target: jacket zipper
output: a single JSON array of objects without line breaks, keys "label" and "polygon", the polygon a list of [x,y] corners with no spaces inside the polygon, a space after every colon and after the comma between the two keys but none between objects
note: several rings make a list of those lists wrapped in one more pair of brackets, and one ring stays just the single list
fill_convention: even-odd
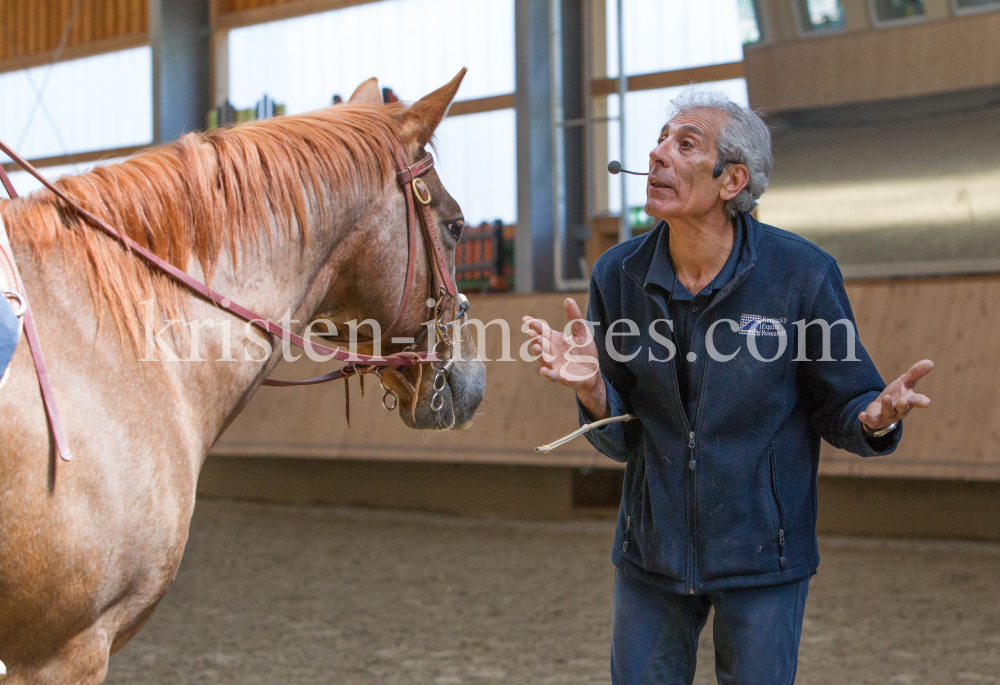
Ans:
[{"label": "jacket zipper", "polygon": [[[698,513],[697,482],[696,435],[697,418],[700,414],[709,367],[709,359],[706,359],[700,383],[698,408],[689,424],[686,412],[682,410],[688,434],[689,460],[688,464],[689,476],[689,514],[690,520],[688,532],[689,547],[688,562],[688,594],[695,595],[697,587],[697,517]],[[702,314],[704,316],[717,307],[717,305],[743,282],[754,266],[754,262],[734,277],[716,296]],[[674,377],[675,397],[680,401],[679,387],[675,372]],[[698,333],[698,326],[695,325],[695,338]],[[713,324],[715,319],[714,312],[711,317]]]},{"label": "jacket zipper", "polygon": [[[680,393],[676,364],[672,369],[673,392],[676,405],[680,410],[684,426],[688,433],[689,461],[688,459],[687,516],[688,520],[686,564],[685,573],[688,594],[695,595],[696,554],[697,548],[695,540],[696,518],[696,474],[697,464],[695,456],[696,439],[695,426],[697,414],[692,421],[687,416]],[[665,313],[669,318],[669,306],[673,292],[667,300]],[[670,338],[675,338],[670,330]],[[704,374],[701,382],[704,383]]]},{"label": "jacket zipper", "polygon": [[634,494],[633,499],[626,518],[626,525],[624,538],[621,551],[623,555],[627,552],[631,530],[631,523],[634,516],[638,501],[641,495],[642,484],[645,478],[645,468],[644,461],[639,461],[639,467],[640,471],[637,475],[636,484],[636,491]]},{"label": "jacket zipper", "polygon": [[772,448],[768,453],[771,480],[772,496],[775,504],[778,517],[778,530],[779,564],[783,570],[787,563],[785,552],[784,515],[783,510],[778,492],[777,479],[774,458],[774,452]]},{"label": "jacket zipper", "polygon": [[697,549],[696,536],[697,514],[697,497],[696,476],[697,462],[695,457],[696,435],[695,430],[690,430],[688,438],[689,458],[688,466],[689,472],[689,499],[690,503],[689,512],[690,517],[689,532],[688,579],[688,594],[695,595],[695,581],[697,565]]},{"label": "jacket zipper", "polygon": [[[695,457],[696,439],[695,427],[701,404],[692,421],[688,419],[680,394],[676,368],[673,368],[673,386],[675,402],[680,411],[684,426],[688,432],[689,459],[688,466],[689,473],[688,498],[688,548],[686,563],[686,570],[688,594],[693,595],[696,590],[695,576],[696,572],[696,545],[695,538],[697,507],[696,502],[696,478],[697,462]],[[726,284],[705,311],[706,314],[741,284],[753,269],[755,262],[751,263]],[[628,538],[631,528],[631,520],[636,507],[633,502],[632,513],[626,517],[626,539],[623,543],[622,551],[627,550]],[[707,359],[698,396],[703,397],[708,365]],[[672,292],[665,305],[663,313],[669,318],[669,303],[672,298]],[[643,283],[633,278],[645,295],[650,297]],[[671,330],[670,337],[674,338]]]}]

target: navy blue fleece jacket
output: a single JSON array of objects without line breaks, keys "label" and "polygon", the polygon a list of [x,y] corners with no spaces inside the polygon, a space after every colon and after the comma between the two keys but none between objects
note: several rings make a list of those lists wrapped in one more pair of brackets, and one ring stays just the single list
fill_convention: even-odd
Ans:
[{"label": "navy blue fleece jacket", "polygon": [[[690,348],[704,363],[696,415],[687,417],[679,394],[675,364],[687,363],[676,358],[667,303],[670,292],[657,285],[657,240],[664,226],[610,249],[594,264],[588,318],[593,323],[611,414],[635,413],[639,419],[588,432],[588,439],[604,455],[627,464],[612,561],[624,570],[675,592],[699,594],[722,589],[771,585],[801,579],[815,573],[819,560],[815,528],[817,513],[817,471],[821,439],[865,457],[893,452],[903,431],[899,427],[885,450],[878,453],[865,438],[858,415],[886,386],[859,340],[840,271],[832,257],[799,236],[762,224],[747,213],[740,217],[746,237],[734,276],[698,316]],[[609,338],[609,326],[623,318],[637,325],[618,324]],[[581,408],[581,422],[590,420]]]}]

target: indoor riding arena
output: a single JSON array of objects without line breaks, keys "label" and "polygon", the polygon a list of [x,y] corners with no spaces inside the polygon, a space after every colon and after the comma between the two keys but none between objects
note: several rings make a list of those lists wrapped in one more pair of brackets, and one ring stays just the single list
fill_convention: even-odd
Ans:
[{"label": "indoor riding arena", "polygon": [[[1000,685],[1000,8],[1000,0],[0,0],[0,136],[6,193],[0,193],[0,284],[12,313],[12,345],[0,350],[0,539],[0,684],[382,685],[771,683],[785,685]],[[807,579],[808,595],[790,675],[726,679],[726,653],[751,662],[786,649],[777,629],[758,628],[752,652],[734,644],[720,598]],[[623,607],[623,579],[705,611],[692,681],[653,673],[679,643],[658,624],[633,679],[625,665],[641,629]],[[590,328],[606,383],[551,382],[539,372],[559,368],[568,297],[588,319],[643,308],[671,326]],[[699,106],[671,105],[708,89],[740,107],[709,111],[723,123],[756,110],[769,130],[774,165],[752,192],[760,162]],[[801,361],[808,335],[794,312],[819,311],[827,282],[844,307],[823,331],[862,360]],[[716,242],[682,242],[718,215],[725,225],[721,258],[687,282],[688,258]],[[621,421],[540,452],[596,416],[591,397]],[[665,362],[630,342],[653,337],[679,353]],[[751,302],[765,303],[718,328],[727,301]],[[261,388],[264,380],[302,381],[342,369],[336,382]],[[704,362],[681,336],[684,327],[707,336]],[[387,357],[374,352],[366,321],[380,322]],[[319,361],[315,350],[356,344],[351,356]],[[874,363],[882,380],[834,382]],[[711,576],[720,548],[737,571]],[[811,557],[813,516],[821,564]],[[752,209],[731,212],[745,190]],[[552,324],[535,334],[523,317]],[[757,513],[769,537],[755,541]],[[804,272],[801,288],[780,280]]]}]

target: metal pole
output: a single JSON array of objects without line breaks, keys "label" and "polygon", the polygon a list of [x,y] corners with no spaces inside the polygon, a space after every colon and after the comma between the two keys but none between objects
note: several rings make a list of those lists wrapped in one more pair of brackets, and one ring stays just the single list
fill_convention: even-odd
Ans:
[{"label": "metal pole", "polygon": [[594,189],[595,178],[594,159],[594,146],[592,81],[594,77],[593,58],[593,29],[592,22],[593,0],[584,0],[583,7],[583,68],[584,72],[583,85],[584,108],[585,174],[584,179],[587,211],[585,215],[588,228],[592,229],[592,223],[595,212]]},{"label": "metal pole", "polygon": [[515,247],[515,287],[518,292],[550,291],[555,287],[552,271],[554,259],[552,251],[554,245],[552,179],[553,167],[551,138],[553,134],[551,100],[552,95],[550,62],[552,54],[550,39],[550,9],[548,3],[537,0],[515,0],[516,83],[515,104],[517,115],[518,217]]},{"label": "metal pole", "polygon": [[567,291],[586,290],[589,286],[589,278],[566,278],[565,267],[567,232],[567,184],[565,143],[566,127],[586,126],[586,121],[573,120],[565,121],[563,66],[564,68],[564,51],[562,27],[562,0],[550,0],[550,42],[552,50],[550,80],[552,91],[552,136],[554,227],[554,252],[553,257],[554,275],[554,286],[557,291]]},{"label": "metal pole", "polygon": [[551,0],[549,5],[550,13],[550,43],[552,54],[550,62],[551,106],[551,116],[553,124],[552,141],[554,217],[554,277],[557,290],[563,277],[566,225],[565,164],[563,121],[563,101],[561,0]]},{"label": "metal pole", "polygon": [[[625,69],[624,56],[624,15],[623,8],[624,0],[617,0],[617,44],[619,77],[618,81],[619,111],[620,156],[623,166],[627,166],[626,153],[626,132],[625,101],[628,88],[628,80]],[[621,214],[619,224],[619,242],[623,242],[632,238],[632,228],[629,221],[627,198],[627,174],[620,174],[621,200]]]}]

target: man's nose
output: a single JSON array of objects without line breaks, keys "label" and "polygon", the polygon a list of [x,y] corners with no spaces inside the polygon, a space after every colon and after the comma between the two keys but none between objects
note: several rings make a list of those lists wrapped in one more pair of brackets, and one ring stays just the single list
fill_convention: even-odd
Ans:
[{"label": "man's nose", "polygon": [[670,165],[669,150],[665,144],[661,143],[654,147],[649,154],[651,166],[659,166],[666,167]]}]

